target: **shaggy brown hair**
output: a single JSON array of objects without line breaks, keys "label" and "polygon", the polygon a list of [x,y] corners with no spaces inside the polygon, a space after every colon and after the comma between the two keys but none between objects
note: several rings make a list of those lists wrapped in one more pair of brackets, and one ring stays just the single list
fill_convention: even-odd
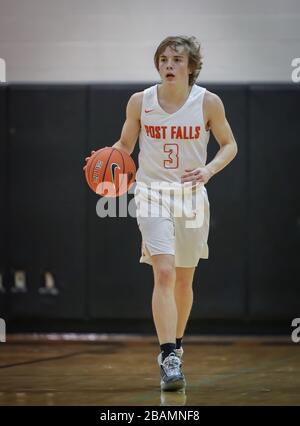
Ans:
[{"label": "shaggy brown hair", "polygon": [[154,61],[156,69],[159,70],[159,58],[160,56],[168,46],[177,52],[179,47],[183,47],[185,52],[188,54],[188,64],[192,72],[189,76],[189,84],[190,86],[195,83],[202,68],[202,56],[200,52],[200,44],[195,37],[181,36],[169,36],[162,41],[158,47],[155,53],[154,57]]}]

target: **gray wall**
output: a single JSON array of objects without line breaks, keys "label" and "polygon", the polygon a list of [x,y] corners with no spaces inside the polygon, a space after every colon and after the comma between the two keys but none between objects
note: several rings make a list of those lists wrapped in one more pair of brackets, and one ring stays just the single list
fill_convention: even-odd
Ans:
[{"label": "gray wall", "polygon": [[125,81],[132,82],[157,80],[158,75],[153,65],[153,55],[159,42],[168,35],[185,34],[194,35],[202,42],[204,58],[204,67],[199,81],[222,82],[245,82],[250,81],[291,82],[291,59],[300,56],[300,0],[209,0],[163,1],[157,0],[0,0],[0,57],[6,60],[6,81],[70,81],[74,82],[79,81]]}]

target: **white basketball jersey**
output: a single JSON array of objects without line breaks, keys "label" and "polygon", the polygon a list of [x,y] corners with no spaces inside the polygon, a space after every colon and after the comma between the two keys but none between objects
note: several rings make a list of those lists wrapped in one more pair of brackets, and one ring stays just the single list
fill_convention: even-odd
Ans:
[{"label": "white basketball jersey", "polygon": [[203,100],[206,89],[194,84],[184,105],[177,111],[171,114],[163,110],[158,101],[158,84],[144,90],[141,117],[141,128],[139,138],[139,167],[137,173],[136,180],[149,186],[154,182],[181,182],[181,176],[185,173],[185,169],[192,169],[205,166],[207,157],[207,145],[209,138],[209,131],[206,131],[203,113]]}]

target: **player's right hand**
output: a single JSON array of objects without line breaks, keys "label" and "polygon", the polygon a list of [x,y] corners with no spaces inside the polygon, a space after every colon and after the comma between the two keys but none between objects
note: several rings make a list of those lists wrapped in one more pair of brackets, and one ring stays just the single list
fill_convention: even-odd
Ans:
[{"label": "player's right hand", "polygon": [[86,167],[88,161],[95,152],[96,151],[91,151],[91,155],[90,156],[85,158],[86,163],[84,167],[83,168],[84,171]]}]

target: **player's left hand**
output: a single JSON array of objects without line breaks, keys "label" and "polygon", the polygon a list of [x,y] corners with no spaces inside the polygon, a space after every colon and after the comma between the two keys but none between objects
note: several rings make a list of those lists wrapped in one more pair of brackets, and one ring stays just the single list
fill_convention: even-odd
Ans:
[{"label": "player's left hand", "polygon": [[185,169],[185,174],[181,176],[181,183],[187,182],[198,183],[202,183],[205,185],[209,180],[212,177],[213,173],[206,167],[198,167],[200,168],[192,169]]}]

